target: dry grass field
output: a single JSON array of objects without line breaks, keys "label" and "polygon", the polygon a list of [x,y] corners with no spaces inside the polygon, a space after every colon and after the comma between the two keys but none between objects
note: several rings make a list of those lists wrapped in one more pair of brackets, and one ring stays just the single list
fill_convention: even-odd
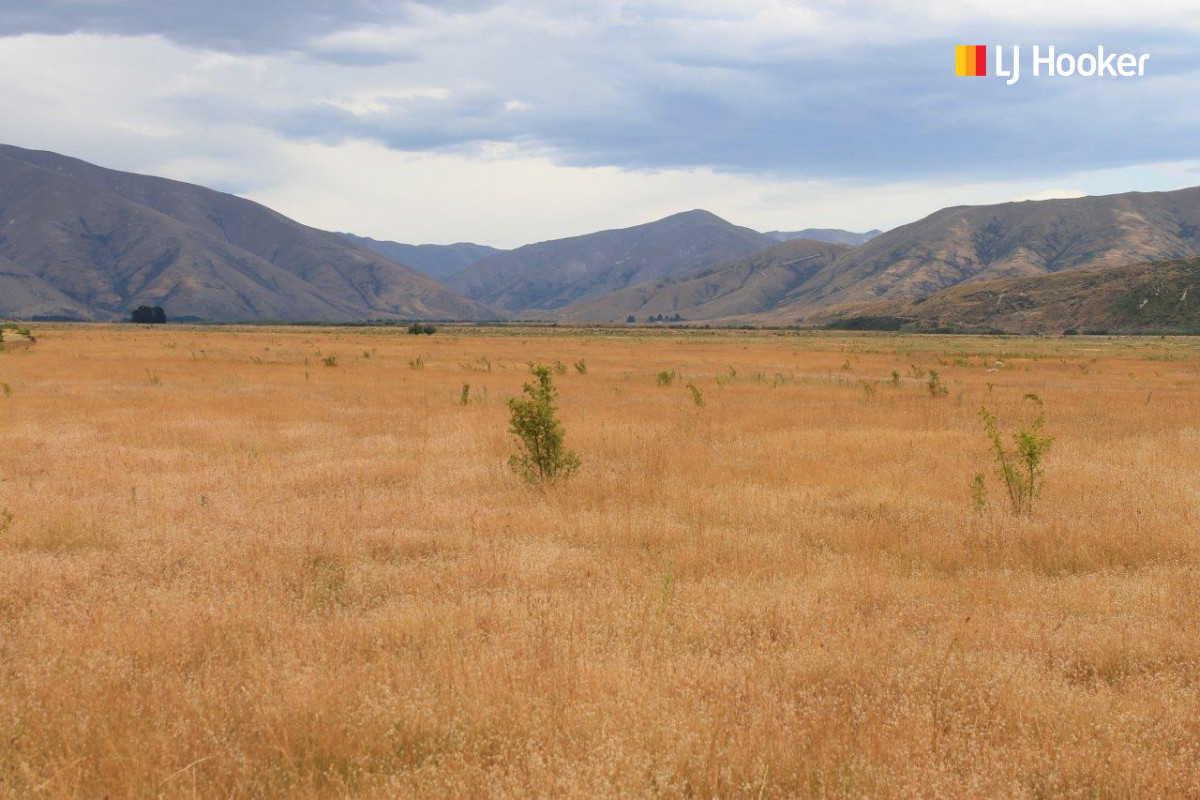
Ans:
[{"label": "dry grass field", "polygon": [[[388,329],[37,327],[38,344],[0,357],[0,671],[0,797],[803,796],[1200,797],[1200,340],[998,339],[752,333],[446,329],[431,337]],[[578,476],[540,491],[510,472],[506,400],[519,392],[531,360],[566,366],[556,378],[568,444],[583,460]],[[1045,493],[1031,517],[1005,507],[977,410],[987,404],[1007,429],[1036,413],[1040,396],[1052,436]],[[913,369],[939,371],[950,393],[933,398]],[[990,507],[972,507],[971,479],[988,471]],[[655,381],[659,371],[679,372],[669,387]]]}]

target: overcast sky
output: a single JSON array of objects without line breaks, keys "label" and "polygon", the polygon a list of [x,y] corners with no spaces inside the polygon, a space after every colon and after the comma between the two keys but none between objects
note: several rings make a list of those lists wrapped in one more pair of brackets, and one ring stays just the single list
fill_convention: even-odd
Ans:
[{"label": "overcast sky", "polygon": [[[714,0],[459,2],[268,0],[0,0],[0,142],[73,155],[106,166],[177,178],[241,194],[311,225],[414,243],[467,241],[506,246],[641,222],[701,207],[756,229],[895,227],[948,205],[1200,185],[1200,21],[1195,0],[1052,2],[1044,0]],[[1055,45],[1058,51],[1151,53],[1145,78],[999,80],[954,77],[955,44]]]}]

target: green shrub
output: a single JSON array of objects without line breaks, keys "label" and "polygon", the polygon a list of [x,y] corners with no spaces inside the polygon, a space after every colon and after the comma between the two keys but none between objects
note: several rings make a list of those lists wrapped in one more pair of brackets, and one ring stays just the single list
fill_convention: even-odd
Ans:
[{"label": "green shrub", "polygon": [[972,505],[977,513],[985,513],[988,503],[987,497],[986,478],[984,472],[977,472],[972,479],[971,489]]},{"label": "green shrub", "polygon": [[431,324],[414,323],[408,327],[408,333],[412,335],[432,335],[438,332],[437,327]]},{"label": "green shrub", "polygon": [[689,382],[686,387],[690,391],[693,401],[696,406],[701,407],[705,404],[701,389],[693,383]]},{"label": "green shrub", "polygon": [[338,366],[338,357],[336,354],[332,354],[323,358],[323,362],[324,366],[332,368]]},{"label": "green shrub", "polygon": [[471,384],[465,382],[462,386],[462,390],[458,396],[458,401],[460,405],[466,406],[471,404]]},{"label": "green shrub", "polygon": [[579,468],[580,462],[577,454],[564,448],[564,427],[557,417],[556,394],[549,367],[539,364],[531,367],[535,382],[523,384],[523,398],[511,398],[508,402],[510,413],[509,431],[517,441],[520,452],[509,459],[510,467],[529,481],[535,483],[545,483],[568,477]]},{"label": "green shrub", "polygon": [[939,373],[934,370],[930,370],[929,377],[926,386],[930,396],[936,398],[948,395],[948,388],[942,382]]},{"label": "green shrub", "polygon": [[1040,414],[1027,426],[1020,426],[1012,435],[1013,449],[1007,448],[999,431],[996,417],[984,406],[979,413],[985,427],[998,473],[1004,483],[1014,512],[1020,514],[1026,514],[1032,511],[1035,500],[1040,496],[1044,483],[1043,459],[1053,443],[1053,437],[1043,436],[1044,414]]},{"label": "green shrub", "polygon": [[658,386],[667,387],[671,386],[676,377],[676,373],[672,371],[660,371],[656,377],[656,382]]},{"label": "green shrub", "polygon": [[575,362],[574,365],[576,372],[582,375],[587,373],[587,366],[585,360],[581,358],[581,359]]},{"label": "green shrub", "polygon": [[2,334],[4,330],[8,330],[12,331],[18,336],[32,339],[33,336],[30,328],[21,326],[15,323],[5,323],[0,326],[0,338],[3,338]]}]

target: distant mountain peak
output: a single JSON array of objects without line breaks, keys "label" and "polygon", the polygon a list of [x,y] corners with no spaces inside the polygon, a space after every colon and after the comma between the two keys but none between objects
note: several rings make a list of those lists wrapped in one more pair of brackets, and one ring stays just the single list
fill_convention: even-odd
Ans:
[{"label": "distant mountain peak", "polygon": [[678,275],[698,267],[714,264],[759,251],[776,243],[771,238],[750,229],[733,224],[703,209],[693,209],[640,225],[533,244],[490,256],[452,277],[447,283],[475,300],[511,311],[539,310],[552,311],[588,298],[600,296],[641,282]]},{"label": "distant mountain peak", "polygon": [[414,245],[359,236],[349,233],[341,233],[340,235],[356,243],[367,247],[391,259],[404,264],[431,278],[444,280],[488,256],[502,251],[496,248],[467,242],[463,242],[447,245],[426,244]]},{"label": "distant mountain peak", "polygon": [[817,241],[854,246],[863,244],[881,234],[881,230],[875,229],[861,233],[838,229],[809,228],[791,232],[779,231],[771,231],[765,234],[779,241],[786,241],[792,239],[809,239]]},{"label": "distant mountain peak", "polygon": [[713,212],[703,209],[693,209],[687,211],[675,213],[658,221],[678,220],[683,221],[711,221],[728,222]]}]

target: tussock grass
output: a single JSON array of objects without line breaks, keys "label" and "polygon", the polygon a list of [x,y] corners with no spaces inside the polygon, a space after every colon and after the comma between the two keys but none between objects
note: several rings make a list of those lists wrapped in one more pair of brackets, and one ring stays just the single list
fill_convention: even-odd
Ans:
[{"label": "tussock grass", "polygon": [[[1200,613],[1200,341],[990,339],[742,332],[442,330],[419,371],[405,330],[49,327],[34,353],[5,361],[5,378],[21,388],[0,407],[0,507],[12,515],[0,539],[0,794],[15,796],[764,796],[1186,796],[1200,794],[1200,640],[1194,632]],[[1028,393],[1045,400],[1055,438],[1040,502],[1029,515],[971,501],[971,476],[992,468],[976,412],[983,404],[1007,421],[1029,413]],[[508,398],[519,394],[530,362],[575,364],[588,366],[555,378],[560,416],[587,471],[536,493],[509,470]],[[343,369],[305,369],[318,349],[373,353]],[[698,391],[647,381],[668,362]],[[924,385],[932,369],[955,393],[932,403]],[[449,402],[470,382],[470,404]],[[146,370],[170,379],[150,387]]]}]

